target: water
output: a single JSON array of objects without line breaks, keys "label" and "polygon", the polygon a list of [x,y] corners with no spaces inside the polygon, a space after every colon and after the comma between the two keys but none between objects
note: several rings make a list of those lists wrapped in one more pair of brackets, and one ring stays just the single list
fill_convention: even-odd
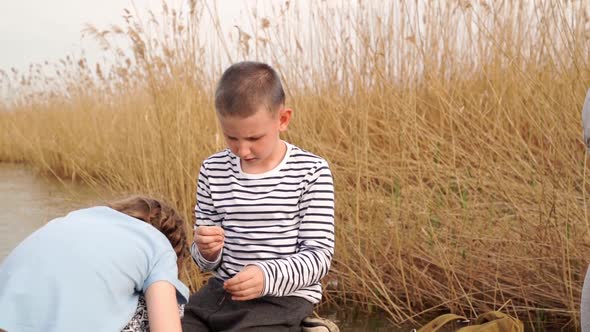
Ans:
[{"label": "water", "polygon": [[[62,216],[73,210],[98,204],[103,204],[111,195],[106,190],[101,192],[78,183],[62,182],[37,174],[23,165],[7,164],[0,163],[0,263],[19,242],[51,219]],[[385,317],[377,316],[368,317],[354,312],[328,308],[322,308],[321,315],[335,321],[343,332],[350,332],[357,331],[364,332],[409,331],[410,329],[396,329],[389,323]]]},{"label": "water", "polygon": [[33,171],[21,165],[0,163],[0,263],[16,245],[34,231],[51,219],[62,216],[69,211],[80,208],[90,206],[101,201],[101,196],[98,192],[80,184],[72,183],[63,183],[38,175]]}]

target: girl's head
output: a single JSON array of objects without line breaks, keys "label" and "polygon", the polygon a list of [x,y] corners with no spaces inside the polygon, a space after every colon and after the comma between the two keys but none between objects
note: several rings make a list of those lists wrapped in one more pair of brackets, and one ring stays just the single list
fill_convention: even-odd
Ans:
[{"label": "girl's head", "polygon": [[180,216],[174,209],[162,201],[147,197],[141,196],[133,196],[109,203],[108,206],[115,210],[141,220],[153,226],[166,236],[170,242],[176,253],[179,271],[181,270],[186,258],[188,257],[188,245],[184,220]]}]

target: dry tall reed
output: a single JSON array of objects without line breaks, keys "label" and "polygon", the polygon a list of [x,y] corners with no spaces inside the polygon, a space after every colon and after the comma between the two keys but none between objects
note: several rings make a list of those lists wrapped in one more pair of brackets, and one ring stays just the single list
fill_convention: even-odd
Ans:
[{"label": "dry tall reed", "polygon": [[[586,89],[590,86],[590,23],[584,1],[462,1],[399,1],[375,4],[364,2],[333,6],[332,2],[310,2],[307,7],[284,4],[275,8],[272,15],[249,14],[251,26],[237,27],[229,38],[220,27],[214,2],[192,1],[182,10],[163,7],[161,15],[152,14],[144,21],[128,10],[125,25],[104,30],[89,26],[86,32],[96,38],[115,61],[110,66],[90,65],[83,59],[66,58],[60,64],[33,65],[27,74],[3,72],[2,82],[11,86],[13,98],[0,106],[0,160],[25,162],[52,174],[122,191],[156,192],[170,198],[190,221],[200,160],[223,147],[214,116],[211,91],[225,64],[247,58],[269,62],[280,70],[288,91],[288,104],[296,110],[294,121],[285,139],[329,159],[336,181],[337,254],[327,282],[326,303],[387,312],[392,321],[399,323],[421,319],[446,310],[472,315],[502,307],[537,328],[544,324],[577,327],[582,279],[590,260],[587,167],[581,136],[579,113]],[[203,280],[194,266],[182,276],[195,289]],[[54,69],[58,76],[46,75]]]}]

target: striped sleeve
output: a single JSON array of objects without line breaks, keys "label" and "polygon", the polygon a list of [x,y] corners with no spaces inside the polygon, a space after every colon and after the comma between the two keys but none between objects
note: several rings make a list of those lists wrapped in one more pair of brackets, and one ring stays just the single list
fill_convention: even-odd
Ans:
[{"label": "striped sleeve", "polygon": [[284,296],[300,289],[318,282],[324,276],[328,273],[334,252],[334,193],[332,176],[327,163],[321,160],[307,179],[308,183],[299,201],[301,222],[299,230],[297,253],[284,258],[254,263],[262,269],[265,277],[264,288],[262,295],[279,296]]},{"label": "striped sleeve", "polygon": [[[195,215],[196,219],[194,227],[195,229],[199,226],[221,226],[221,218],[216,211],[212,200],[207,171],[204,163],[200,169],[197,185],[197,203],[195,207]],[[192,258],[203,271],[211,271],[220,266],[223,248],[215,261],[209,261],[202,256],[195,242],[193,242],[190,249]]]}]

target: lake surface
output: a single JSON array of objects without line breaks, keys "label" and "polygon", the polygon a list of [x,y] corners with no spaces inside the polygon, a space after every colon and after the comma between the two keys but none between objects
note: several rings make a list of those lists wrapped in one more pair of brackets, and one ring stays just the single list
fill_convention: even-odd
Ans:
[{"label": "lake surface", "polygon": [[7,254],[21,241],[34,231],[53,218],[59,217],[74,209],[90,206],[101,201],[101,195],[86,186],[76,183],[62,182],[39,175],[22,165],[0,163],[0,262],[4,260]]},{"label": "lake surface", "polygon": [[[62,216],[75,209],[91,206],[97,204],[104,204],[112,194],[108,194],[106,190],[101,192],[79,183],[63,182],[40,175],[23,165],[0,163],[0,264],[13,248],[21,241],[48,221],[54,218]],[[345,332],[359,331],[363,332],[408,331],[411,329],[396,329],[387,321],[385,317],[360,315],[350,311],[345,311],[338,309],[322,308],[321,315],[337,322],[341,330]]]}]

